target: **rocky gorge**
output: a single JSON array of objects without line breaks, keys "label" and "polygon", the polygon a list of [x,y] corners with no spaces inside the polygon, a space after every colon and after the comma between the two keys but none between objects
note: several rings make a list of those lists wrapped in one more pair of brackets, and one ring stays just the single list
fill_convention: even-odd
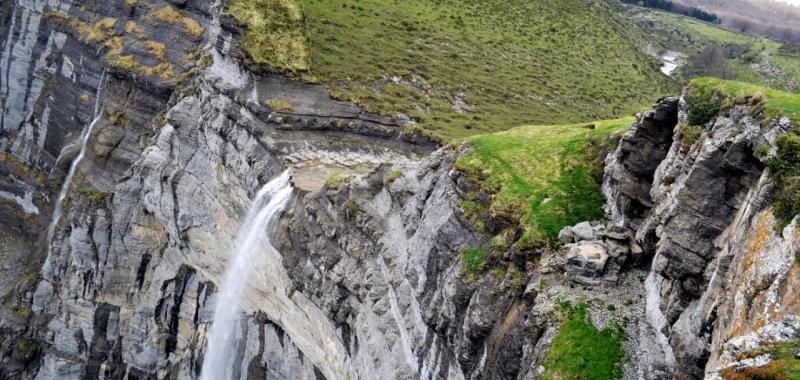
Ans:
[{"label": "rocky gorge", "polygon": [[[488,228],[478,228],[460,205],[473,194],[489,195],[455,165],[470,144],[441,146],[414,131],[409,120],[378,115],[335,97],[323,86],[252,63],[240,49],[243,31],[220,3],[194,0],[121,0],[88,4],[65,0],[5,0],[0,11],[2,113],[0,139],[0,253],[3,270],[0,276],[0,378],[194,379],[200,376],[229,254],[257,190],[289,169],[295,189],[284,211],[269,228],[270,240],[249,263],[253,273],[240,297],[245,316],[237,327],[230,378],[403,379],[538,379],[548,375],[547,356],[562,324],[562,304],[586,304],[592,321],[601,328],[624,319],[626,357],[620,372],[624,379],[719,378],[726,369],[767,365],[770,355],[748,356],[756,348],[796,338],[800,326],[798,294],[800,237],[795,220],[784,224],[771,207],[777,178],[768,161],[780,153],[779,138],[798,127],[789,117],[767,117],[756,97],[745,98],[712,116],[695,131],[687,127],[692,110],[690,94],[663,99],[639,116],[607,156],[602,182],[607,221],[586,221],[561,231],[559,244],[520,249],[512,245],[495,254],[503,269],[465,275],[464,251],[487,245],[508,222],[499,218],[484,221]],[[81,138],[95,119],[95,101],[100,111],[52,234],[46,232],[71,163],[82,151]]]}]

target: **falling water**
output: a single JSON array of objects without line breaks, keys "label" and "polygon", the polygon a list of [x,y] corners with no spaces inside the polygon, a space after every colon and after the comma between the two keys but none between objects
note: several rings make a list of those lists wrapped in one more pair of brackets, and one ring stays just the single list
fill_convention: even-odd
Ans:
[{"label": "falling water", "polygon": [[217,297],[217,303],[201,374],[201,380],[221,380],[232,378],[233,360],[236,344],[236,332],[242,313],[240,305],[255,256],[260,252],[263,244],[271,244],[266,238],[267,228],[273,217],[283,210],[291,196],[290,173],[286,171],[278,177],[266,184],[257,194],[251,205],[245,220],[238,233],[225,275]]},{"label": "falling water", "polygon": [[648,321],[655,331],[658,342],[661,347],[664,354],[665,363],[671,366],[675,361],[674,354],[668,339],[665,335],[662,330],[666,326],[667,322],[666,318],[660,308],[661,294],[661,288],[657,280],[655,271],[652,268],[645,282],[646,298],[646,315]]},{"label": "falling water", "polygon": [[64,200],[78,166],[83,158],[93,129],[100,119],[102,115],[100,106],[101,102],[101,91],[104,86],[106,72],[104,71],[101,76],[96,95],[93,113],[93,119],[87,128],[82,132],[81,139],[81,147],[78,156],[72,162],[55,202],[52,218],[47,231],[47,241],[50,242],[52,240],[55,228],[61,217],[63,212],[62,208]]}]

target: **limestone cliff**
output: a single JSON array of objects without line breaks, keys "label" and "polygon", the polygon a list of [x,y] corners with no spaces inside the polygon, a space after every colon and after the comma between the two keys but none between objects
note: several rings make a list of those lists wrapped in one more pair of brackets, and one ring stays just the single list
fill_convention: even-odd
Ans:
[{"label": "limestone cliff", "polygon": [[[788,120],[776,120],[762,128],[746,103],[718,116],[692,145],[682,135],[688,112],[683,98],[667,98],[639,118],[607,160],[604,185],[609,223],[588,221],[561,233],[565,248],[542,247],[522,252],[514,248],[497,254],[505,270],[466,276],[461,256],[465,250],[488,243],[490,234],[474,226],[459,205],[477,187],[453,165],[468,146],[437,147],[406,131],[403,121],[370,114],[350,103],[332,98],[325,88],[249,63],[239,49],[241,30],[218,2],[149,0],[82,3],[63,0],[6,0],[0,10],[2,131],[0,135],[0,207],[3,271],[0,275],[0,378],[196,378],[200,371],[219,286],[233,241],[254,191],[286,168],[293,169],[297,191],[272,234],[275,249],[265,248],[256,261],[237,347],[230,347],[239,364],[233,378],[357,378],[538,379],[544,372],[545,356],[560,324],[558,300],[591,301],[593,322],[601,326],[623,316],[628,319],[626,351],[635,359],[624,363],[624,378],[699,378],[734,363],[745,342],[793,338],[800,323],[796,298],[798,234],[795,224],[777,232],[768,199],[773,178],[755,149],[766,145],[774,154],[776,138],[790,129]],[[81,134],[93,118],[95,100],[99,100],[101,115],[51,241],[44,232],[67,168],[79,150]],[[603,306],[628,299],[631,305],[613,314]]]}]

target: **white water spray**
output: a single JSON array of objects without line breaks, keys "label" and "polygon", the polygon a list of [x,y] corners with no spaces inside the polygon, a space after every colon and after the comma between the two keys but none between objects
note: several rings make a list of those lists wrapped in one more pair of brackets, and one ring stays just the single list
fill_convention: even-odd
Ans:
[{"label": "white water spray", "polygon": [[101,92],[105,82],[106,71],[101,75],[95,99],[93,119],[87,128],[82,132],[81,139],[81,147],[78,156],[72,162],[55,202],[52,218],[47,231],[47,240],[48,244],[52,239],[54,234],[55,228],[61,217],[63,212],[63,203],[77,169],[85,154],[92,131],[101,118]]},{"label": "white water spray", "polygon": [[247,282],[252,270],[252,263],[264,244],[271,244],[266,238],[267,228],[274,217],[283,210],[291,196],[290,173],[287,171],[265,185],[257,194],[251,205],[245,220],[237,235],[233,251],[228,260],[228,266],[217,296],[217,303],[211,328],[201,374],[200,380],[223,380],[232,378],[234,353],[237,345],[236,334],[243,313],[240,304],[247,287]]}]

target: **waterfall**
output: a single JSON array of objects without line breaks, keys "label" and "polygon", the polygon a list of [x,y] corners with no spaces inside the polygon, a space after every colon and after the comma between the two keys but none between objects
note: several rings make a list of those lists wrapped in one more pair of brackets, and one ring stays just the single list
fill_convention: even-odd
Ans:
[{"label": "waterfall", "polygon": [[237,344],[236,333],[243,313],[240,303],[247,288],[247,283],[255,256],[260,252],[263,244],[271,244],[266,237],[268,226],[273,217],[283,210],[292,194],[290,182],[291,174],[287,171],[265,185],[256,195],[236,238],[232,253],[228,260],[228,266],[217,295],[217,303],[201,373],[200,380],[222,380],[231,378]]},{"label": "waterfall", "polygon": [[659,344],[664,354],[665,363],[672,367],[675,362],[675,357],[668,339],[662,331],[667,324],[666,318],[660,308],[661,294],[661,287],[656,276],[655,270],[651,269],[649,274],[645,281],[646,299],[646,314],[647,320],[654,330]]},{"label": "waterfall", "polygon": [[91,136],[92,130],[102,117],[101,106],[101,92],[105,82],[106,72],[102,72],[97,89],[93,113],[93,119],[87,128],[82,132],[81,139],[81,147],[78,156],[72,162],[55,202],[52,218],[47,231],[47,242],[49,244],[53,237],[56,226],[62,216],[63,210],[63,202],[65,198],[78,167],[85,154],[87,146]]}]

